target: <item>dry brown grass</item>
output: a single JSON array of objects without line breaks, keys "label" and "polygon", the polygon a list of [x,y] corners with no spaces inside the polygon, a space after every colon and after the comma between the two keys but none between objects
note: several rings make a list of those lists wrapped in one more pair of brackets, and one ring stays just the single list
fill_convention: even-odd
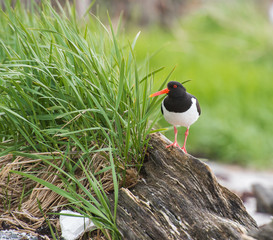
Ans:
[{"label": "dry brown grass", "polygon": [[[60,188],[65,189],[66,187],[64,183],[59,176],[61,173],[55,168],[44,163],[41,158],[33,159],[25,157],[9,154],[0,158],[0,216],[0,226],[24,231],[34,233],[40,228],[46,224],[43,214],[59,211],[69,202],[66,199],[42,185],[37,183],[30,179],[10,172],[12,170],[14,170],[32,174],[39,178],[51,183]],[[96,153],[91,156],[91,161],[86,163],[86,169],[92,169],[95,174],[109,166],[110,164],[105,153]],[[105,191],[109,192],[114,189],[111,169],[97,175],[97,179],[101,182]],[[130,187],[137,183],[138,179],[137,169],[131,168],[126,170],[125,182],[127,187]],[[62,153],[58,152],[36,154],[34,155],[43,155],[52,156],[52,160],[56,166],[62,166]],[[75,172],[75,176],[83,184],[86,189],[90,189],[89,183],[85,176],[83,171],[78,168]],[[58,219],[49,215],[50,224],[60,230]],[[80,153],[69,156],[75,161],[80,157]],[[98,232],[96,239],[104,239]],[[84,194],[80,189],[76,191],[79,194]],[[65,170],[64,165],[61,169]]]}]

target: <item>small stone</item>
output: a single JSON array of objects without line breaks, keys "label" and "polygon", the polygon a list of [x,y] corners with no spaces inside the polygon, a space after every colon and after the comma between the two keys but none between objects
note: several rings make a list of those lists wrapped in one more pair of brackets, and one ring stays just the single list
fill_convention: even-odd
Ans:
[{"label": "small stone", "polygon": [[18,232],[15,230],[0,230],[0,240],[37,240],[39,239],[35,236],[31,236],[33,235],[26,233]]},{"label": "small stone", "polygon": [[266,188],[263,186],[259,184],[255,184],[252,186],[254,195],[256,197],[257,203],[256,208],[257,206],[257,212],[261,212],[271,214],[273,214],[273,188]]}]

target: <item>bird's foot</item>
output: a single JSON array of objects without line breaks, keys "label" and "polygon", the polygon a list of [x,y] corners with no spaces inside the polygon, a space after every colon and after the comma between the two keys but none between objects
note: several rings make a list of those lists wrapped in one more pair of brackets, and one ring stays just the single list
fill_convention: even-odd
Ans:
[{"label": "bird's foot", "polygon": [[185,153],[187,154],[186,148],[184,146],[181,148],[184,152]]},{"label": "bird's foot", "polygon": [[180,149],[180,147],[176,141],[173,142],[173,143],[165,147],[168,148],[172,146],[179,147]]}]

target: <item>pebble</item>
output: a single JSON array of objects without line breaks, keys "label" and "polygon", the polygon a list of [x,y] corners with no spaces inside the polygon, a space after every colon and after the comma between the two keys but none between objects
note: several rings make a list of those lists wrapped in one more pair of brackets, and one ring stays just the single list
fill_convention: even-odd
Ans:
[{"label": "pebble", "polygon": [[0,232],[0,240],[37,240],[39,239],[35,236],[33,236],[27,233],[24,233],[18,232],[14,230],[3,230],[1,231]]},{"label": "pebble", "polygon": [[251,187],[253,187],[253,191],[254,195],[257,200],[257,210],[258,212],[267,213],[273,215],[273,188],[267,188],[260,184],[255,184]]}]

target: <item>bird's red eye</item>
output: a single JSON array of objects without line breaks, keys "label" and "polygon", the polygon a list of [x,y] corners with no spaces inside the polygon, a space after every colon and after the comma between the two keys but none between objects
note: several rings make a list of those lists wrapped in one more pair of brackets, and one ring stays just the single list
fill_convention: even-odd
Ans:
[{"label": "bird's red eye", "polygon": [[173,88],[177,88],[177,85],[173,85]]}]

